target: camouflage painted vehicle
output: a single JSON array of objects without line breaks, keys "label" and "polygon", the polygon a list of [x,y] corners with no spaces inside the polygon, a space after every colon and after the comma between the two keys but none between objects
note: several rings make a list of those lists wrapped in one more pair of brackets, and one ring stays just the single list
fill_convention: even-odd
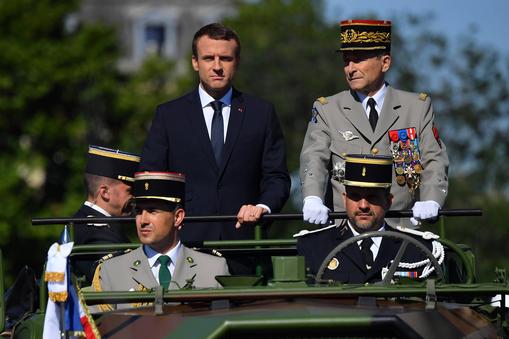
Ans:
[{"label": "camouflage painted vehicle", "polygon": [[[339,284],[321,279],[320,272],[311,284],[305,273],[303,258],[296,256],[295,239],[280,239],[204,242],[199,250],[220,253],[225,256],[248,255],[271,258],[273,272],[258,270],[259,275],[218,277],[224,289],[183,289],[169,292],[158,289],[141,292],[94,292],[83,288],[82,293],[88,305],[111,303],[143,303],[143,307],[100,313],[94,316],[97,328],[103,338],[261,338],[336,338],[359,337],[396,338],[494,338],[507,336],[505,304],[498,308],[490,307],[492,296],[509,294],[509,290],[504,271],[499,271],[497,281],[492,283],[476,283],[474,256],[468,247],[440,238],[440,242],[446,249],[446,261],[440,265],[435,262],[436,278],[419,281],[394,276],[395,265],[391,266],[383,281],[378,284]],[[45,293],[44,284],[40,288],[40,302],[37,310],[25,316],[12,331],[13,338],[42,338]],[[72,256],[78,257],[105,251],[105,247],[97,245],[74,246]],[[33,222],[50,224],[66,222],[70,219],[40,219]],[[132,244],[107,246],[107,251],[124,249],[136,246]],[[2,303],[0,325],[4,328],[4,307]],[[300,215],[281,215],[281,218],[292,219]],[[341,251],[346,242],[339,245],[334,251]],[[393,232],[385,232],[384,236],[394,237]],[[403,245],[412,242],[403,236]]]}]

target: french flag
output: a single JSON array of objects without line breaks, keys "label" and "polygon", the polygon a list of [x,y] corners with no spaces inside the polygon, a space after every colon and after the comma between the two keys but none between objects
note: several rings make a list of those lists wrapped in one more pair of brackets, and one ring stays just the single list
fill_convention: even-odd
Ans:
[{"label": "french flag", "polygon": [[86,305],[83,301],[83,297],[81,296],[81,292],[76,289],[71,283],[68,288],[69,296],[65,305],[66,311],[66,317],[65,321],[66,325],[66,329],[70,335],[80,336],[87,339],[98,339],[100,336]]},{"label": "french flag", "polygon": [[99,339],[100,335],[96,328],[93,320],[89,313],[80,291],[71,281],[70,268],[68,257],[72,249],[73,243],[69,242],[61,245],[57,243],[53,244],[48,252],[48,260],[46,266],[45,279],[48,283],[48,291],[49,296],[45,315],[43,333],[43,339],[61,339],[61,329],[67,332],[68,338],[76,338]]}]

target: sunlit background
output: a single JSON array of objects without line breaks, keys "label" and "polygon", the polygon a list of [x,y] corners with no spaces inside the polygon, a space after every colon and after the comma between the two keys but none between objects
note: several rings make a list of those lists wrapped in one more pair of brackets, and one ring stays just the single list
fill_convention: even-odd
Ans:
[{"label": "sunlit background", "polygon": [[[451,240],[470,245],[476,254],[480,281],[493,281],[495,267],[507,267],[509,255],[507,243],[509,211],[508,207],[509,117],[509,47],[506,41],[509,31],[503,17],[509,10],[507,1],[327,1],[295,0],[233,1],[137,1],[89,0],[78,1],[32,0],[16,1],[0,0],[0,167],[4,176],[1,181],[0,236],[8,287],[22,266],[28,264],[40,273],[49,245],[58,238],[62,226],[31,226],[31,217],[71,216],[85,200],[82,178],[88,144],[94,144],[140,153],[156,105],[193,89],[198,80],[190,66],[191,35],[204,24],[220,20],[235,29],[242,39],[242,60],[235,87],[274,102],[284,130],[288,151],[288,165],[296,184],[299,154],[314,98],[333,94],[346,88],[338,48],[338,21],[349,18],[375,18],[393,20],[393,63],[388,79],[393,87],[431,94],[441,135],[447,146],[450,158],[450,191],[445,208],[482,208],[485,216],[474,218],[450,218],[445,221],[445,233]],[[314,227],[300,222],[272,225],[271,237],[287,238],[297,230]],[[284,212],[301,211],[299,187],[295,184]],[[438,224],[427,227],[438,232]]]}]

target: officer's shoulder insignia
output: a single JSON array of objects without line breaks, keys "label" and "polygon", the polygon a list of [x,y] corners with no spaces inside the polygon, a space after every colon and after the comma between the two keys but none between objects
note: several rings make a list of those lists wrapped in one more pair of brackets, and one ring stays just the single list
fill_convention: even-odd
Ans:
[{"label": "officer's shoulder insignia", "polygon": [[336,227],[338,226],[334,224],[332,225],[318,229],[312,230],[311,231],[307,230],[302,230],[292,236],[295,238],[311,234],[320,232],[334,227]]},{"label": "officer's shoulder insignia", "polygon": [[426,93],[421,92],[418,97],[420,99],[418,100],[425,101],[428,96],[428,94]]},{"label": "officer's shoulder insignia", "polygon": [[327,268],[330,270],[336,270],[339,266],[339,261],[336,257],[332,258],[328,264]]},{"label": "officer's shoulder insignia", "polygon": [[[132,251],[131,249],[125,249],[127,250],[116,251],[118,252],[109,253],[100,258],[98,261],[99,264],[103,263],[108,260],[115,257],[128,253]],[[136,264],[135,266],[137,266]],[[134,263],[133,264],[134,266]]]},{"label": "officer's shoulder insignia", "polygon": [[324,105],[328,103],[328,100],[324,97],[320,97],[315,100],[317,101],[321,104]]}]

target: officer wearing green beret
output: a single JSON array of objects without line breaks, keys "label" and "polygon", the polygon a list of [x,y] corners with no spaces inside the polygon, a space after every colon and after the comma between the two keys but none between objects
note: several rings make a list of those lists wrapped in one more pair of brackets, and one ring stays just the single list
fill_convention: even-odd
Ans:
[{"label": "officer wearing green beret", "polygon": [[96,291],[129,291],[151,289],[159,285],[166,289],[178,289],[187,287],[200,288],[220,287],[214,276],[230,274],[225,259],[195,251],[183,245],[179,239],[179,232],[182,228],[185,214],[184,206],[185,178],[183,174],[166,172],[140,172],[135,174],[134,189],[137,234],[142,246],[128,253],[106,260],[97,267],[92,286]]},{"label": "officer wearing green beret", "polygon": [[[440,139],[434,123],[435,114],[429,96],[395,89],[385,81],[385,76],[391,65],[391,22],[374,20],[349,20],[340,22],[341,32],[340,37],[344,71],[349,89],[329,97],[317,99],[313,106],[312,117],[307,130],[300,157],[300,176],[304,201],[303,208],[304,220],[318,224],[326,224],[329,210],[324,204],[326,186],[331,183],[334,211],[344,210],[343,198],[344,187],[339,181],[344,170],[346,154],[354,153],[392,156],[393,163],[392,193],[394,197],[392,208],[396,210],[413,208],[412,224],[417,225],[423,220],[436,217],[446,198],[448,187],[447,171],[449,163],[445,145]],[[411,225],[403,220],[389,220],[393,223]]]}]

